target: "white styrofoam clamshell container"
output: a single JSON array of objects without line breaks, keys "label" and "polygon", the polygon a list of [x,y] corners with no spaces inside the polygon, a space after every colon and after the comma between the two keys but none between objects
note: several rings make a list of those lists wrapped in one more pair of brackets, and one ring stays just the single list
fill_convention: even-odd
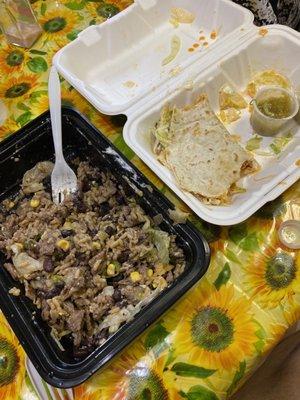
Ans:
[{"label": "white styrofoam clamshell container", "polygon": [[[161,91],[164,84],[168,84],[173,76],[172,72],[178,68],[182,71],[202,56],[210,54],[215,50],[220,49],[236,35],[238,30],[251,26],[254,17],[250,12],[228,0],[153,0],[139,0],[119,14],[102,24],[89,27],[79,34],[78,38],[60,50],[55,56],[53,61],[60,73],[85,97],[100,111],[106,114],[112,115],[124,113],[129,116],[132,107],[139,107],[143,101]],[[176,30],[170,21],[172,7],[181,7],[190,11],[196,18],[192,24],[181,24]],[[171,38],[175,35],[180,37],[182,45],[179,53],[173,62],[163,67],[162,60],[169,54]],[[202,34],[210,42],[206,49],[203,45],[201,51],[188,52],[188,48],[197,41]],[[214,29],[218,29],[218,40],[210,40],[210,34]],[[134,82],[135,86],[126,85],[126,82]],[[153,1],[153,6],[145,9],[144,6],[148,6]]]},{"label": "white styrofoam clamshell container", "polygon": [[[124,131],[124,138],[129,147],[202,219],[218,225],[232,225],[242,222],[267,202],[276,198],[300,178],[300,168],[296,164],[300,157],[300,126],[295,124],[290,127],[295,133],[292,141],[279,156],[256,157],[262,168],[259,172],[243,179],[240,184],[247,189],[245,193],[235,195],[230,206],[211,206],[203,204],[194,196],[180,189],[170,171],[158,162],[152,148],[153,140],[149,131],[158,119],[163,105],[168,102],[180,106],[191,103],[200,93],[206,92],[215,112],[219,112],[218,99],[219,90],[225,83],[242,92],[255,72],[271,68],[286,75],[296,88],[300,90],[300,34],[288,28],[280,26],[268,27],[268,34],[262,38],[258,29],[252,25],[253,17],[251,13],[227,0],[166,0],[158,2],[153,0],[154,5],[148,10],[137,3],[127,9],[124,13],[101,25],[88,28],[73,42],[61,50],[55,57],[54,62],[60,73],[100,111],[109,114],[125,113],[128,118]],[[176,30],[169,22],[171,7],[182,7],[197,15],[192,25],[181,25]],[[251,137],[252,131],[249,121],[249,113],[245,111],[240,120],[226,127],[231,133],[239,135],[243,144]],[[186,50],[196,41],[199,34],[209,37],[212,30],[218,30],[218,40],[212,41],[206,49],[190,53]],[[171,38],[175,34],[181,38],[182,45],[180,53],[172,63],[162,68],[162,61],[169,52]],[[262,148],[267,148],[273,139],[264,137]],[[133,88],[123,84],[127,81],[137,83]],[[173,74],[174,69],[179,70],[178,74]]]}]

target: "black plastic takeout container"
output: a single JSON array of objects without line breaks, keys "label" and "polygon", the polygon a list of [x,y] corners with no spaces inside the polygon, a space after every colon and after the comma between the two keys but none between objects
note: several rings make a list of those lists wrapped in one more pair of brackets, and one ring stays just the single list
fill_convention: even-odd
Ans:
[{"label": "black plastic takeout container", "polygon": [[[161,228],[177,236],[179,245],[183,248],[187,261],[186,270],[174,283],[146,306],[129,322],[123,326],[101,346],[80,361],[73,357],[71,343],[64,343],[63,351],[50,334],[50,328],[41,318],[40,313],[30,300],[24,296],[14,297],[7,292],[14,286],[20,288],[22,293],[22,286],[15,282],[4,268],[0,268],[0,307],[32,362],[43,379],[53,386],[64,388],[73,387],[82,383],[104,365],[150,325],[204,275],[208,267],[210,255],[209,246],[203,237],[190,223],[174,225],[168,215],[168,209],[172,208],[172,204],[94,127],[83,117],[73,110],[64,107],[62,114],[64,154],[68,160],[77,157],[84,159],[89,159],[92,164],[110,170],[126,186],[128,179],[136,188],[138,201],[148,214],[152,216],[159,214],[163,215],[163,221],[160,225]],[[48,111],[0,144],[0,201],[13,195],[18,191],[24,173],[38,162],[44,160],[53,160],[53,147],[51,133],[50,116]],[[0,254],[0,263],[3,267],[4,256]]]}]

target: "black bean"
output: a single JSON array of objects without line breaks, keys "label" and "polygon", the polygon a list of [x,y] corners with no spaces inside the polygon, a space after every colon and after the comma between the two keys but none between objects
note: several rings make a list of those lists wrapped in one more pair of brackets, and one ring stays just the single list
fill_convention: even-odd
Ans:
[{"label": "black bean", "polygon": [[63,229],[62,231],[61,229],[61,234],[63,238],[65,238],[72,235],[73,231],[74,230],[68,229]]},{"label": "black bean", "polygon": [[124,251],[120,253],[120,254],[117,258],[117,260],[121,263],[123,263],[127,261],[129,257],[130,253],[130,251],[128,250],[124,250]]},{"label": "black bean", "polygon": [[84,203],[83,202],[82,198],[78,197],[80,196],[75,196],[73,202],[73,203],[76,208],[78,212],[84,213],[86,211],[86,207]]},{"label": "black bean", "polygon": [[107,283],[109,284],[113,284],[114,286],[120,281],[124,279],[124,275],[122,274],[123,273],[119,274],[113,277],[108,277],[107,279]]},{"label": "black bean", "polygon": [[53,263],[51,258],[47,257],[48,258],[45,258],[43,263],[43,267],[45,271],[50,273],[51,271],[52,273],[55,267]]},{"label": "black bean", "polygon": [[118,193],[115,197],[116,201],[119,205],[123,205],[126,204],[125,199],[123,195]]},{"label": "black bean", "polygon": [[100,216],[104,216],[109,213],[110,209],[109,203],[107,202],[103,202],[105,203],[100,204],[98,210],[98,212]]},{"label": "black bean", "polygon": [[89,231],[91,236],[94,237],[98,232],[98,230],[96,229],[90,229]]},{"label": "black bean", "polygon": [[105,231],[108,235],[112,236],[113,235],[117,232],[117,229],[116,228],[111,226],[107,226],[105,229]]},{"label": "black bean", "polygon": [[64,282],[58,282],[54,287],[54,288],[46,292],[43,293],[45,294],[41,297],[44,297],[46,299],[52,299],[54,297],[59,295],[63,289],[65,284]]},{"label": "black bean", "polygon": [[84,192],[86,192],[91,189],[91,185],[90,181],[86,178],[85,177],[81,183],[81,190]]},{"label": "black bean", "polygon": [[114,292],[113,296],[112,297],[116,303],[117,302],[118,302],[122,300],[122,295],[120,290],[119,289],[115,289]]}]

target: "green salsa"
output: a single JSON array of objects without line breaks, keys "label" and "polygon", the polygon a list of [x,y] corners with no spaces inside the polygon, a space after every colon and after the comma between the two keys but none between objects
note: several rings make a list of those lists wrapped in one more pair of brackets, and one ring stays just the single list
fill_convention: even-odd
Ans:
[{"label": "green salsa", "polygon": [[281,94],[259,100],[257,103],[257,106],[261,113],[271,118],[280,119],[289,117],[291,115],[293,103],[289,95],[282,92]]}]

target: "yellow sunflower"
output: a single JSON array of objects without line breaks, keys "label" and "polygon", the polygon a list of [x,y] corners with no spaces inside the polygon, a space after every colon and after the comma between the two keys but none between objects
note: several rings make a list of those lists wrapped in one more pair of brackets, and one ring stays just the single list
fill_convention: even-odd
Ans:
[{"label": "yellow sunflower", "polygon": [[260,251],[255,252],[250,255],[244,268],[245,274],[245,285],[253,299],[263,306],[270,309],[276,307],[282,302],[291,301],[295,293],[300,293],[300,252],[296,253],[291,251],[280,243],[277,237],[277,233],[274,232],[272,240]]},{"label": "yellow sunflower", "polygon": [[19,128],[18,124],[10,117],[5,120],[4,124],[0,125],[0,141],[3,140],[11,134],[17,131]]},{"label": "yellow sunflower", "polygon": [[145,350],[141,343],[137,343],[132,346],[116,359],[104,370],[95,375],[91,380],[77,388],[74,389],[74,396],[75,400],[135,400],[140,399],[165,400],[182,400],[174,386],[174,374],[164,373],[164,367],[168,356],[163,355],[156,358],[152,352],[145,355]]},{"label": "yellow sunflower", "polygon": [[133,1],[129,0],[107,0],[109,1],[99,3],[97,2],[88,2],[86,6],[86,9],[91,17],[91,18],[95,20],[95,23],[100,23],[112,17],[133,3]]},{"label": "yellow sunflower", "polygon": [[21,48],[9,45],[0,48],[0,67],[1,73],[7,75],[12,74],[16,72],[20,72],[26,63],[29,59],[28,52]]},{"label": "yellow sunflower", "polygon": [[29,98],[30,94],[36,89],[38,85],[37,76],[29,74],[22,74],[18,75],[9,76],[4,80],[0,83],[0,98],[4,100],[5,103],[9,103],[21,101],[21,102]]},{"label": "yellow sunflower", "polygon": [[256,328],[250,309],[251,303],[249,300],[236,294],[233,286],[223,287],[218,291],[204,280],[176,309],[177,314],[184,316],[181,322],[178,326],[173,336],[175,353],[187,357],[187,361],[197,365],[211,369],[219,369],[230,370],[237,367],[242,359],[243,361],[246,356],[251,356],[255,350],[254,346],[258,339],[255,334]]},{"label": "yellow sunflower", "polygon": [[25,377],[25,355],[23,350],[7,323],[2,314],[0,314],[0,400],[14,400],[18,398],[20,394],[22,385]]},{"label": "yellow sunflower", "polygon": [[74,108],[82,112],[84,112],[90,105],[85,99],[85,98],[78,93],[75,89],[71,90],[68,89],[70,88],[63,87],[61,93],[62,101],[62,105]]},{"label": "yellow sunflower", "polygon": [[78,25],[78,15],[70,10],[59,8],[57,9],[53,9],[48,12],[43,16],[40,17],[40,23],[44,32],[42,39],[47,42],[52,43],[56,43],[60,48],[66,44],[71,40],[68,37],[68,35],[72,34]]},{"label": "yellow sunflower", "polygon": [[32,107],[32,112],[37,116],[41,115],[44,112],[49,109],[49,100],[48,95],[44,94],[40,96],[39,96],[33,101],[31,101]]}]

